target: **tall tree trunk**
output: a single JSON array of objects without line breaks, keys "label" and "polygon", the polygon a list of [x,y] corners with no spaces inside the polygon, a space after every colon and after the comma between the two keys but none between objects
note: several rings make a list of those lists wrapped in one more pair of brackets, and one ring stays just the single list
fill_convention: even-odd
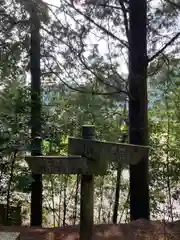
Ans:
[{"label": "tall tree trunk", "polygon": [[59,204],[58,202],[59,208],[58,222],[58,225],[60,228],[61,224],[61,209],[62,195],[62,190],[63,192],[62,188],[63,186],[62,177],[61,180],[59,192]]},{"label": "tall tree trunk", "polygon": [[[55,193],[54,186],[54,180],[53,175],[50,176],[51,186],[51,194],[52,204],[53,218],[53,227],[55,227],[56,223],[56,217],[55,202],[54,197]],[[49,153],[51,156],[52,152],[52,146],[53,148],[52,143],[52,142],[50,139],[49,146]]]},{"label": "tall tree trunk", "polygon": [[167,135],[166,148],[167,152],[166,157],[166,163],[167,179],[167,188],[168,192],[169,208],[170,214],[168,213],[170,215],[171,221],[172,223],[174,220],[173,212],[173,208],[172,197],[171,188],[170,167],[169,155],[170,141],[170,125],[171,117],[169,113],[168,98],[166,101],[166,109],[168,121],[167,124]]},{"label": "tall tree trunk", "polygon": [[[32,4],[30,13],[31,15],[31,42],[30,57],[31,79],[31,137],[32,141],[31,143],[32,147],[31,154],[33,156],[37,155],[41,155],[41,92],[40,69],[40,20],[39,20],[37,7],[33,2]],[[42,174],[37,174],[31,173],[34,180],[32,184],[31,207],[31,226],[41,226],[42,222]]]},{"label": "tall tree trunk", "polygon": [[119,223],[121,223],[121,221],[125,219],[126,221],[127,217],[127,216],[129,208],[126,206],[130,204],[128,204],[129,201],[130,193],[128,190],[128,194],[125,202],[124,202],[122,211],[120,216]]},{"label": "tall tree trunk", "polygon": [[77,224],[76,223],[77,217],[77,212],[78,198],[79,189],[80,179],[81,179],[79,174],[77,175],[76,184],[76,188],[74,200],[74,204],[73,219],[73,225]]},{"label": "tall tree trunk", "polygon": [[[147,106],[147,66],[148,62],[147,53],[147,38],[146,40],[147,32],[147,9],[146,0],[129,0],[129,17],[130,21],[129,42],[129,93],[130,97],[129,102],[129,140],[131,144],[148,145],[148,129]],[[149,197],[148,174],[148,152],[147,155],[135,166],[130,165],[130,214],[131,220],[141,219],[139,218],[149,219]]]},{"label": "tall tree trunk", "polygon": [[103,198],[104,190],[103,192],[104,188],[104,176],[101,177],[100,190],[100,203],[98,209],[98,221],[100,224],[101,220],[101,214],[103,207]]},{"label": "tall tree trunk", "polygon": [[63,189],[64,194],[63,205],[64,206],[63,211],[63,226],[67,225],[66,224],[66,220],[67,206],[67,182],[68,180],[66,175],[65,174],[64,181],[64,191]]},{"label": "tall tree trunk", "polygon": [[[113,218],[112,220],[115,225],[117,223],[118,211],[119,205],[120,191],[121,183],[121,179],[122,169],[123,171],[121,163],[119,163],[117,170],[116,184],[115,197],[113,212]],[[125,134],[123,134],[121,143],[122,142],[123,144],[126,140],[127,136],[126,132]]]},{"label": "tall tree trunk", "polygon": [[120,191],[121,179],[122,167],[120,163],[117,170],[116,185],[115,194],[115,198],[113,210],[113,217],[112,221],[114,225],[115,224],[117,223],[118,212],[119,204]]},{"label": "tall tree trunk", "polygon": [[[107,215],[108,223],[111,223],[112,222],[112,218],[111,215],[112,211],[113,199],[114,201],[113,197],[112,197],[109,202],[109,210]],[[113,196],[114,190],[112,187],[111,196]]]},{"label": "tall tree trunk", "polygon": [[51,186],[51,193],[52,203],[53,217],[53,227],[57,226],[56,225],[56,214],[55,203],[54,194],[55,196],[54,184],[54,180],[52,175],[50,176]]}]

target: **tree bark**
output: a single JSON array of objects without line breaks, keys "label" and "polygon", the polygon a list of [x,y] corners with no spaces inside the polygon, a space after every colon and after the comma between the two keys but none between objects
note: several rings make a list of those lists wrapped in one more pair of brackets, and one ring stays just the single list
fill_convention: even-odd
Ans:
[{"label": "tree bark", "polygon": [[104,193],[104,176],[101,177],[100,192],[100,203],[98,209],[98,218],[99,224],[101,221],[101,214],[103,207],[103,199],[104,195],[103,197]]},{"label": "tree bark", "polygon": [[58,223],[59,228],[61,225],[61,213],[62,209],[61,205],[62,201],[62,196],[63,188],[62,190],[63,186],[62,177],[61,179],[59,193],[59,201],[58,206],[59,204],[59,208],[58,212],[59,210]]},{"label": "tree bark", "polygon": [[[115,197],[113,212],[113,218],[112,220],[115,225],[117,223],[118,213],[119,203],[120,193],[121,181],[122,169],[123,171],[121,163],[119,163],[117,170],[116,184]],[[124,143],[125,143],[125,142],[127,138],[127,134],[123,134],[122,137],[122,141],[120,142]]]},{"label": "tree bark", "polygon": [[[81,186],[80,205],[80,240],[92,240],[93,236],[93,232],[94,214],[94,176],[92,175],[81,175]],[[82,126],[82,138],[85,139],[91,139],[89,140],[95,139],[95,130],[93,126],[84,126],[86,125]]]},{"label": "tree bark", "polygon": [[78,173],[76,181],[76,190],[74,200],[74,204],[73,219],[73,225],[77,224],[76,223],[77,218],[77,214],[78,200],[79,187],[80,181],[80,176]]},{"label": "tree bark", "polygon": [[122,167],[120,163],[117,170],[116,184],[115,197],[115,198],[113,210],[113,224],[117,224],[118,211],[119,205],[120,191],[121,181]]},{"label": "tree bark", "polygon": [[67,208],[67,184],[68,180],[66,175],[65,174],[64,181],[64,187],[63,191],[64,193],[63,206],[64,206],[63,211],[63,226],[67,225],[66,224],[66,220]]},{"label": "tree bark", "polygon": [[[130,22],[129,43],[129,93],[130,97],[129,102],[129,140],[131,144],[148,145],[148,129],[147,106],[147,66],[148,62],[147,53],[147,9],[146,0],[129,0],[129,18]],[[135,166],[130,165],[130,214],[131,220],[141,219],[139,218],[149,219],[149,197],[148,174],[148,152],[146,157],[145,157]]]},{"label": "tree bark", "polygon": [[[32,138],[31,145],[31,155],[34,156],[41,155],[41,96],[40,63],[40,21],[38,16],[37,7],[32,2],[30,13],[31,17],[31,40],[30,59],[31,81],[31,140]],[[32,184],[31,205],[31,226],[42,226],[42,174],[36,174],[32,173],[32,177],[34,180]]]}]

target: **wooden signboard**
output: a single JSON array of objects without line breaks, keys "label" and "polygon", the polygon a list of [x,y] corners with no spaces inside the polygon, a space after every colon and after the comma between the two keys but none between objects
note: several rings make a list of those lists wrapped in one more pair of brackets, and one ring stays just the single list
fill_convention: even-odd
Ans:
[{"label": "wooden signboard", "polygon": [[136,165],[142,158],[147,156],[149,148],[150,147],[129,144],[109,142],[94,140],[95,136],[94,127],[92,126],[83,126],[82,131],[82,138],[75,138],[73,137],[69,138],[68,151],[71,156],[26,156],[25,158],[30,168],[33,173],[44,174],[81,174],[81,187],[80,216],[80,240],[92,240],[93,236],[93,211],[94,179],[93,175],[105,175],[108,168],[109,162],[115,162],[117,165],[122,164],[130,165],[128,164]]},{"label": "wooden signboard", "polygon": [[89,160],[80,156],[30,156],[26,156],[25,159],[27,162],[32,172],[38,174],[83,174],[104,175],[106,169],[101,169],[100,167],[98,168],[96,163]]},{"label": "wooden signboard", "polygon": [[68,150],[69,154],[78,155],[83,156],[93,161],[97,160],[99,165],[103,166],[104,165],[106,161],[106,165],[110,162],[114,162],[124,164],[130,164],[134,165],[138,163],[148,152],[149,147],[136,145],[121,143],[108,142],[102,141],[85,139],[70,137],[69,140],[68,146]]}]

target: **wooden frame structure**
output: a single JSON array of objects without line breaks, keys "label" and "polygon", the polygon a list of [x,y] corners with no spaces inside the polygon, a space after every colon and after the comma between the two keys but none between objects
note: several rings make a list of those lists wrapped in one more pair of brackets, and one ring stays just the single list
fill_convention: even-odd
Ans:
[{"label": "wooden frame structure", "polygon": [[118,164],[137,164],[148,152],[149,147],[145,146],[133,145],[123,143],[119,143],[100,141],[95,140],[95,132],[93,126],[82,126],[82,138],[78,138],[70,137],[68,145],[68,151],[71,155],[66,157],[64,156],[26,156],[26,160],[32,172],[36,174],[81,174],[81,192],[80,215],[80,240],[92,240],[93,231],[93,212],[94,190],[94,175],[105,175],[109,165],[112,161]]}]

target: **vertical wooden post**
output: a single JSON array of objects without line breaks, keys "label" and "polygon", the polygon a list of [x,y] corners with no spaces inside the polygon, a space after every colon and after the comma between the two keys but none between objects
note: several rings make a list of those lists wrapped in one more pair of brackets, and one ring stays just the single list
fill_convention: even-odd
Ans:
[{"label": "vertical wooden post", "polygon": [[[94,176],[92,175],[82,175],[81,178],[81,191],[80,210],[80,240],[92,240],[93,228],[93,221],[94,201]],[[87,139],[94,139],[95,137],[95,130],[93,126],[83,126],[82,129],[82,138]]]}]

